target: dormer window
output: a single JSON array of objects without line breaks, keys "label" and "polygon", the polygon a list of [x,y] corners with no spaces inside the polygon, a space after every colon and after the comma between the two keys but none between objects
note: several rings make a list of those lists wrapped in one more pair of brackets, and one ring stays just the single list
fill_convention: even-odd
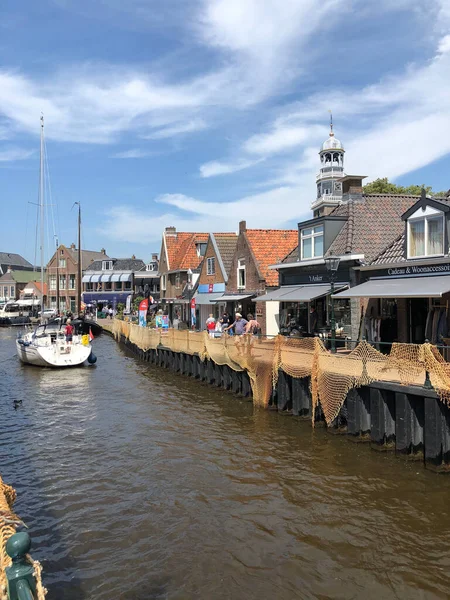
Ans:
[{"label": "dormer window", "polygon": [[150,263],[146,265],[146,271],[154,271],[155,269],[155,265],[154,263]]},{"label": "dormer window", "polygon": [[434,211],[427,209],[423,211],[428,213],[421,217],[416,216],[418,211],[407,222],[408,233],[407,254],[409,258],[419,258],[435,256],[439,256],[444,254],[444,215],[439,211]]},{"label": "dormer window", "polygon": [[113,268],[113,262],[111,261],[102,261],[102,270],[112,270]]},{"label": "dormer window", "polygon": [[319,226],[306,228],[301,230],[301,260],[305,260],[324,256],[323,255],[324,241],[323,242],[324,229],[323,225],[317,225]]},{"label": "dormer window", "polygon": [[197,251],[197,255],[198,257],[202,257],[205,255],[207,244],[205,243],[198,243],[196,246]]}]

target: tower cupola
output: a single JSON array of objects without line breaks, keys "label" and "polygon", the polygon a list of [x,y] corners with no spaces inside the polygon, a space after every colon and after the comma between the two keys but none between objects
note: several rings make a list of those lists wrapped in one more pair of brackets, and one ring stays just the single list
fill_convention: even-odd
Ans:
[{"label": "tower cupola", "polygon": [[345,175],[344,170],[344,155],[345,151],[342,143],[334,136],[332,115],[330,115],[330,133],[328,139],[323,143],[319,152],[321,166],[320,171],[316,178],[317,190],[316,200],[311,205],[315,217],[327,214],[342,202],[342,182],[338,181]]}]

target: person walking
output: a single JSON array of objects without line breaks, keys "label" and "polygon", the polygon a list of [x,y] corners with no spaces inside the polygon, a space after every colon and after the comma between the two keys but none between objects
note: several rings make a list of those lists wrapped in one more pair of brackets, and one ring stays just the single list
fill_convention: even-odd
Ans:
[{"label": "person walking", "polygon": [[72,324],[71,325],[71,320],[72,319],[68,318],[66,324],[65,330],[66,340],[67,343],[70,344],[72,343],[73,337],[74,328]]},{"label": "person walking", "polygon": [[243,318],[241,313],[237,312],[236,314],[235,312],[235,320],[232,324],[225,328],[224,327],[224,331],[228,332],[229,330],[233,329],[235,335],[241,335],[245,333],[245,326],[246,326],[248,322],[247,320]]},{"label": "person walking", "polygon": [[260,324],[259,323],[254,317],[251,313],[246,316],[248,321],[245,327],[245,333],[256,335],[260,334],[261,330]]}]

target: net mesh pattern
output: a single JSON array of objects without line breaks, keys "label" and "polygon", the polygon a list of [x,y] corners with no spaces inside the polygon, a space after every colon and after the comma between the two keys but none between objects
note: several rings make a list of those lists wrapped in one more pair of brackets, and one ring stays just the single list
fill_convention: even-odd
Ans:
[{"label": "net mesh pattern", "polygon": [[163,347],[172,351],[198,355],[202,361],[209,359],[220,365],[226,365],[236,371],[246,371],[250,378],[254,405],[267,408],[280,371],[294,378],[310,378],[313,422],[316,407],[320,404],[328,426],[332,423],[339,413],[349,391],[376,381],[386,381],[409,385],[423,386],[426,372],[441,401],[450,406],[450,363],[445,362],[437,348],[429,344],[393,344],[389,354],[383,354],[363,340],[352,352],[331,354],[319,338],[291,338],[280,336],[273,338],[257,337],[252,335],[211,337],[205,332],[180,331],[171,329],[165,332],[117,320],[112,323],[112,330],[117,340],[124,336],[143,350]]}]

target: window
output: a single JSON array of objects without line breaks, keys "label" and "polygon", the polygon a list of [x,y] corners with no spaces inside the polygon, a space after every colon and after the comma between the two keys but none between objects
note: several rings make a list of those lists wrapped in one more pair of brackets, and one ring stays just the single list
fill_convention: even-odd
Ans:
[{"label": "window", "polygon": [[8,286],[4,286],[4,297],[5,299],[8,298]]},{"label": "window", "polygon": [[179,289],[181,286],[181,280],[180,275],[178,272],[175,276],[175,288]]},{"label": "window", "polygon": [[425,216],[419,219],[412,219],[408,221],[408,258],[440,255],[444,254],[444,223],[442,215]]},{"label": "window", "polygon": [[60,290],[65,290],[66,288],[66,276],[64,275],[60,275],[59,278],[59,286]]},{"label": "window", "polygon": [[74,274],[70,274],[69,277],[69,288],[70,290],[74,290],[75,288],[75,276]]},{"label": "window", "polygon": [[113,268],[113,262],[111,261],[102,261],[102,270],[112,270]]},{"label": "window", "polygon": [[105,291],[112,291],[112,283],[110,282],[105,282]]},{"label": "window", "polygon": [[59,261],[59,267],[62,268],[66,268],[66,259],[64,258],[60,258]]},{"label": "window", "polygon": [[161,290],[166,291],[166,275],[162,275],[161,280]]},{"label": "window", "polygon": [[64,251],[62,248],[60,251],[60,255],[64,255]]},{"label": "window", "polygon": [[246,284],[245,262],[245,259],[239,259],[238,262],[237,273],[237,277],[238,289],[244,289]]},{"label": "window", "polygon": [[146,271],[154,271],[155,269],[155,263],[150,263],[146,265]]},{"label": "window", "polygon": [[10,286],[10,295],[13,299],[15,296],[15,286]]},{"label": "window", "polygon": [[52,296],[50,298],[50,308],[55,309],[57,308],[56,301],[56,297]]},{"label": "window", "polygon": [[122,291],[123,287],[122,282],[115,282],[115,290],[118,291]]},{"label": "window", "polygon": [[57,285],[56,284],[56,275],[50,275],[50,290],[56,290]]},{"label": "window", "polygon": [[198,257],[200,257],[204,256],[206,251],[207,243],[199,243],[195,246],[197,246],[197,253]]},{"label": "window", "polygon": [[322,224],[321,226],[312,227],[301,230],[301,259],[304,260],[323,256],[323,236],[324,228]]},{"label": "window", "polygon": [[71,296],[70,297],[70,309],[73,314],[76,310],[76,301],[75,297]]},{"label": "window", "polygon": [[211,258],[207,258],[207,275],[214,275],[215,273],[215,257],[209,257]]},{"label": "window", "polygon": [[130,290],[132,289],[132,285],[131,282],[125,282],[125,284],[124,289],[126,290]]}]

